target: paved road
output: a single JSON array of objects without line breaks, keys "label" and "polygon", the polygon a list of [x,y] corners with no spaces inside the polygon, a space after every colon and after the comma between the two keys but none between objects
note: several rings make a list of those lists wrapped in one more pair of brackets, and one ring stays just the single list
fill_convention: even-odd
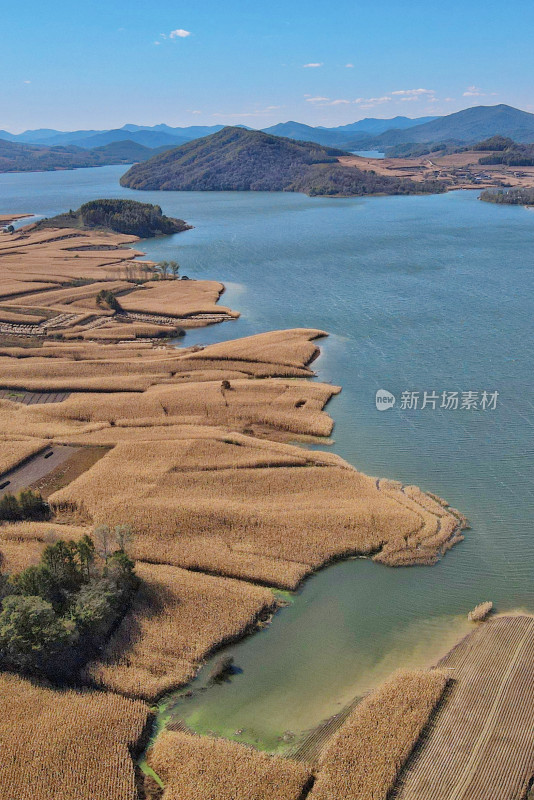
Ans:
[{"label": "paved road", "polygon": [[56,467],[64,462],[74,454],[79,448],[72,446],[59,445],[50,447],[33,457],[22,465],[0,476],[0,497],[9,492],[16,493],[26,488],[35,482],[48,474]]}]

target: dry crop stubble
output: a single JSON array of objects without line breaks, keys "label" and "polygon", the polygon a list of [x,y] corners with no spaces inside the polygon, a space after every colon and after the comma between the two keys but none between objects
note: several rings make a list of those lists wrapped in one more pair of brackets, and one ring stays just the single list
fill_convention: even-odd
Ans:
[{"label": "dry crop stubble", "polygon": [[534,771],[534,695],[532,691],[534,676],[534,616],[496,617],[481,624],[439,663],[440,669],[449,673],[453,682],[446,701],[433,718],[428,734],[401,777],[395,797],[399,800],[481,800],[524,800]]},{"label": "dry crop stubble", "polygon": [[[403,671],[395,673],[371,694],[362,700],[327,746],[321,755],[316,782],[309,796],[309,800],[387,800],[400,770],[415,746],[432,713],[442,697],[448,678],[446,673],[436,670],[427,671]],[[431,800],[434,795],[427,795],[425,800]]]}]

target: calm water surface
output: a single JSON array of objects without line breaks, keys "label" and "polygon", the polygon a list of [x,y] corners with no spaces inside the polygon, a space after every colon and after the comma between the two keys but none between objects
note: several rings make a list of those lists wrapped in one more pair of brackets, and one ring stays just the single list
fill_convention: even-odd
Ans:
[{"label": "calm water surface", "polygon": [[[203,732],[211,730],[275,749],[283,732],[302,733],[375,684],[397,666],[432,663],[468,627],[464,616],[477,602],[491,598],[501,611],[519,608],[534,610],[532,559],[534,553],[532,480],[534,459],[532,337],[534,266],[534,213],[523,209],[479,203],[476,192],[456,192],[444,196],[354,199],[322,199],[290,194],[133,192],[117,185],[123,166],[58,173],[0,175],[0,213],[15,211],[51,215],[96,197],[121,196],[160,204],[165,213],[182,217],[196,227],[190,232],[142,244],[150,259],[176,258],[189,277],[219,279],[228,286],[223,302],[242,312],[238,321],[188,333],[187,343],[207,343],[278,328],[315,327],[329,332],[315,366],[320,379],[343,385],[343,392],[328,406],[336,424],[332,449],[365,472],[417,484],[446,498],[469,517],[472,527],[465,540],[434,567],[389,569],[360,558],[324,570],[306,582],[287,608],[277,614],[268,629],[228,649],[241,671],[228,683],[195,692],[191,698],[174,697],[166,709]],[[399,397],[403,391],[499,391],[498,405],[495,411],[400,410],[378,413],[374,393],[382,387]],[[207,681],[205,670],[193,686],[204,689]]]}]

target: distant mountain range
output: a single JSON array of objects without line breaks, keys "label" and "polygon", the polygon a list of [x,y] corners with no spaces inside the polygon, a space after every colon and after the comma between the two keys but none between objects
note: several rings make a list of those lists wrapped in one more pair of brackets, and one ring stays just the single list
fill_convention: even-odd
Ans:
[{"label": "distant mountain range", "polygon": [[117,141],[88,150],[75,145],[52,147],[34,144],[26,144],[0,139],[0,172],[16,172],[41,171],[110,165],[111,164],[129,164],[147,160],[169,148],[169,145],[156,148],[149,148],[131,141]]},{"label": "distant mountain range", "polygon": [[[386,151],[391,147],[393,155],[402,151],[402,144],[443,143],[454,145],[471,144],[496,135],[508,137],[520,143],[534,142],[534,114],[501,104],[494,106],[477,106],[442,117],[424,117],[413,119],[398,116],[390,119],[367,118],[350,124],[331,128],[310,126],[294,121],[285,122],[266,128],[263,132],[277,136],[352,151],[375,149]],[[162,150],[178,147],[188,142],[214,134],[223,129],[223,125],[205,126],[173,127],[163,124],[148,126],[128,124],[119,129],[63,132],[51,129],[28,130],[18,135],[0,130],[0,171],[16,171],[32,169],[51,169],[118,163],[129,163],[146,160]],[[41,151],[20,150],[9,153],[5,151],[10,143],[14,145],[39,147]],[[235,126],[244,130],[251,130],[243,126]],[[62,153],[55,148],[63,148]]]},{"label": "distant mountain range", "polygon": [[140,126],[132,124],[128,124],[119,129],[105,130],[84,130],[65,132],[49,129],[28,130],[20,134],[13,134],[0,129],[0,139],[13,142],[44,145],[50,147],[75,145],[84,149],[88,149],[109,144],[113,142],[128,140],[147,147],[152,148],[163,146],[178,146],[188,141],[214,133],[222,129],[223,125],[207,126],[193,126],[186,128],[175,128],[162,124],[154,126]]}]

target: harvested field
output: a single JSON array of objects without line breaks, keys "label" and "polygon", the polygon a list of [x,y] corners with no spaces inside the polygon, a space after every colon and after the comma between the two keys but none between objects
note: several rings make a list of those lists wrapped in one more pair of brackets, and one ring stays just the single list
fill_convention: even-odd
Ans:
[{"label": "harvested field", "polygon": [[136,747],[149,717],[149,708],[144,703],[127,699],[111,693],[62,691],[39,687],[17,676],[1,673],[0,678],[0,694],[3,712],[0,718],[0,746],[2,757],[0,800],[121,800],[137,800],[134,769],[131,753]]},{"label": "harvested field", "polygon": [[[398,772],[414,748],[434,709],[440,701],[447,682],[447,676],[443,671],[399,671],[361,702],[327,746],[320,759],[317,779],[308,800],[387,800],[397,777]],[[424,794],[424,800],[435,800],[435,794]]]},{"label": "harvested field", "polygon": [[534,695],[532,688],[534,677],[534,618],[525,616],[496,617],[481,625],[446,656],[439,664],[440,669],[452,675],[453,683],[446,702],[436,714],[421,747],[416,752],[401,777],[395,797],[403,800],[523,800],[534,771]]},{"label": "harvested field", "polygon": [[240,744],[224,740],[192,736],[186,733],[166,731],[162,733],[149,752],[148,763],[166,784],[162,800],[247,800],[299,800],[305,796],[305,789],[311,782],[310,771],[303,765],[289,760],[267,755]]},{"label": "harvested field", "polygon": [[87,670],[87,677],[106,688],[132,696],[152,699],[191,680],[203,660],[212,650],[226,641],[240,636],[255,625],[260,618],[264,619],[277,607],[273,594],[268,590],[224,578],[207,576],[173,567],[138,563],[136,571],[143,582],[131,610],[126,616],[104,652],[102,662],[93,663]]},{"label": "harvested field", "polygon": [[[425,560],[436,559],[453,536],[459,521],[438,503],[424,494],[424,504],[406,496],[400,488],[379,489],[376,480],[362,474],[338,457],[289,445],[264,441],[234,433],[213,438],[153,442],[148,449],[144,443],[121,443],[82,476],[49,498],[58,514],[77,517],[96,523],[130,523],[137,532],[133,554],[136,558],[247,579],[294,589],[304,576],[331,560],[352,554],[368,554],[403,551],[403,563],[411,551],[414,563],[419,562],[419,551],[424,550]],[[107,489],[112,482],[115,490],[111,496]],[[330,522],[325,533],[325,514]]]}]

